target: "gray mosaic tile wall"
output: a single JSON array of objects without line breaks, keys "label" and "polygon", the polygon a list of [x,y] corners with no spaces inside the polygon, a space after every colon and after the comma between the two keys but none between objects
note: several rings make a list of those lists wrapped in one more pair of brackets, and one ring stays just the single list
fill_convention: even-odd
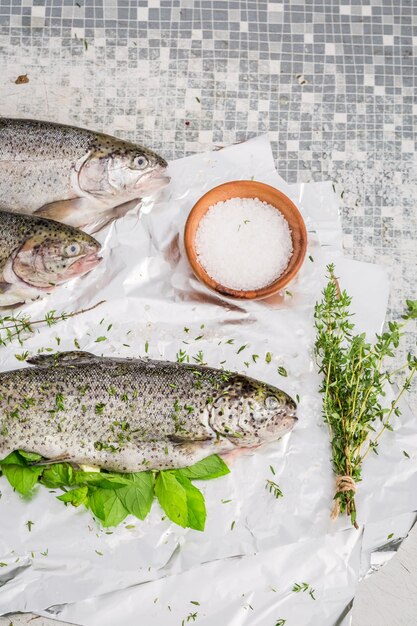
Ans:
[{"label": "gray mosaic tile wall", "polygon": [[[417,236],[415,135],[413,128],[417,112],[416,92],[417,4],[411,0],[138,0],[0,0],[0,115],[34,116],[95,127],[129,138],[140,138],[171,159],[269,131],[279,173],[290,182],[332,179],[342,200],[346,250],[357,258],[382,263],[389,269],[393,281],[392,312],[399,315],[404,297],[417,297],[415,283]],[[16,77],[27,74],[29,83],[15,85]]]}]

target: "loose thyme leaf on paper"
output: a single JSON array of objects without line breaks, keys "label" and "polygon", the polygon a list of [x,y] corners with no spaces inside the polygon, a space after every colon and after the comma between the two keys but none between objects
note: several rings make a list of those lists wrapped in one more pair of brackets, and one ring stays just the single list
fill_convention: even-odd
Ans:
[{"label": "loose thyme leaf on paper", "polygon": [[[403,317],[404,322],[388,322],[386,331],[376,337],[375,345],[368,342],[364,333],[356,334],[350,310],[351,298],[345,290],[341,291],[334,270],[334,264],[327,266],[329,281],[323,292],[323,298],[315,305],[315,321],[316,333],[315,352],[319,370],[323,377],[320,390],[323,395],[323,417],[329,428],[333,460],[333,470],[336,476],[336,488],[332,518],[336,518],[340,513],[346,513],[351,519],[352,524],[357,528],[355,496],[357,485],[362,479],[362,462],[370,451],[377,452],[380,437],[385,430],[392,430],[391,417],[400,415],[399,400],[408,389],[417,370],[417,357],[408,352],[406,364],[390,372],[386,371],[386,360],[395,356],[407,320],[417,319],[417,301],[406,300],[407,310]],[[401,371],[405,374],[405,379],[396,397],[388,406],[384,399],[392,375]]]}]

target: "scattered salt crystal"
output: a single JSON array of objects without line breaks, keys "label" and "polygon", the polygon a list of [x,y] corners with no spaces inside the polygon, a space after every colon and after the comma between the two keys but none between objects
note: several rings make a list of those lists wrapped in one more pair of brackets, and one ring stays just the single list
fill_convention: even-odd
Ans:
[{"label": "scattered salt crystal", "polygon": [[211,206],[201,220],[196,233],[195,245],[199,262],[210,276],[221,285],[232,289],[246,291],[262,288],[274,282],[285,270],[289,262],[292,252],[291,232],[287,221],[276,208],[257,198],[233,198]]}]

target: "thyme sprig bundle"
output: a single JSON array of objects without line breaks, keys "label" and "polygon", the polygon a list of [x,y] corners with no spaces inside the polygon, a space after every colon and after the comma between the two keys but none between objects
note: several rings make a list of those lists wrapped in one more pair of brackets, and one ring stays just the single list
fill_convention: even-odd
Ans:
[{"label": "thyme sprig bundle", "polygon": [[22,345],[24,341],[32,335],[39,326],[46,326],[50,327],[60,322],[93,310],[106,301],[101,301],[90,307],[69,313],[63,312],[59,314],[54,310],[47,312],[43,318],[37,320],[33,320],[26,314],[17,313],[16,315],[10,314],[3,316],[0,315],[0,346],[4,346],[15,341]]},{"label": "thyme sprig bundle", "polygon": [[[320,373],[324,376],[320,390],[323,395],[323,416],[329,428],[333,460],[333,469],[336,476],[336,488],[332,518],[344,513],[350,516],[352,524],[357,528],[355,498],[356,486],[362,479],[362,462],[370,451],[377,454],[380,437],[385,430],[392,430],[391,418],[400,415],[399,400],[408,389],[417,370],[417,357],[408,352],[406,363],[393,371],[386,371],[386,360],[394,357],[406,324],[411,319],[417,319],[417,301],[406,300],[407,310],[403,317],[404,322],[388,322],[386,331],[377,336],[374,345],[368,342],[364,333],[356,334],[350,310],[351,298],[345,291],[341,291],[334,272],[334,264],[327,266],[329,282],[323,291],[323,299],[315,305],[315,323],[316,333],[315,352]],[[387,385],[394,374],[401,371],[405,372],[405,378],[396,397],[387,405],[384,401]]]}]

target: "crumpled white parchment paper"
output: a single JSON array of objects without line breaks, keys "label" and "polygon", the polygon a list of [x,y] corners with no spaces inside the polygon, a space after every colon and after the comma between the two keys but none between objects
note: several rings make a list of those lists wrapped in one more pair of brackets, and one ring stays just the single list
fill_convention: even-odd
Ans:
[{"label": "crumpled white parchment paper", "polygon": [[[206,363],[216,367],[224,360],[226,367],[269,382],[300,398],[296,428],[280,441],[234,460],[230,476],[197,485],[205,492],[208,515],[205,533],[181,529],[164,519],[157,503],[144,523],[131,517],[110,533],[98,527],[88,512],[65,506],[43,487],[28,502],[14,493],[4,478],[0,479],[0,561],[7,564],[0,569],[0,612],[31,611],[88,626],[125,625],[168,626],[195,621],[206,626],[275,625],[280,618],[289,626],[349,624],[349,606],[359,579],[394,551],[377,552],[392,532],[395,540],[404,537],[413,523],[417,500],[417,425],[407,408],[382,440],[378,457],[368,455],[357,499],[359,531],[354,530],[346,517],[332,523],[329,518],[334,487],[327,430],[322,419],[318,377],[311,357],[314,340],[313,307],[325,282],[325,265],[334,260],[341,285],[352,294],[357,328],[371,335],[382,328],[388,297],[388,280],[380,267],[343,258],[338,203],[330,183],[288,185],[277,175],[266,135],[222,150],[181,159],[170,164],[171,186],[156,203],[146,202],[140,218],[133,212],[100,234],[105,260],[92,274],[64,286],[47,299],[25,308],[34,320],[49,310],[78,310],[105,299],[100,308],[35,334],[21,349],[12,346],[0,352],[0,368],[4,370],[26,366],[15,359],[14,353],[42,348],[73,349],[75,337],[82,348],[99,354],[131,357],[144,356],[147,341],[149,357],[175,360],[178,350],[185,350],[191,359],[202,349]],[[309,232],[309,257],[287,292],[266,301],[244,303],[220,298],[200,285],[191,273],[182,250],[182,228],[191,207],[205,191],[227,180],[251,178],[279,187],[299,205]],[[266,478],[274,478],[285,495],[277,501],[265,488]],[[293,593],[292,586],[305,581],[314,589],[315,600],[307,592]],[[284,365],[289,377],[280,377],[276,369]],[[267,350],[273,355],[271,364],[264,361]],[[106,341],[96,343],[98,336],[107,336]],[[25,524],[34,521],[31,533]]]}]

